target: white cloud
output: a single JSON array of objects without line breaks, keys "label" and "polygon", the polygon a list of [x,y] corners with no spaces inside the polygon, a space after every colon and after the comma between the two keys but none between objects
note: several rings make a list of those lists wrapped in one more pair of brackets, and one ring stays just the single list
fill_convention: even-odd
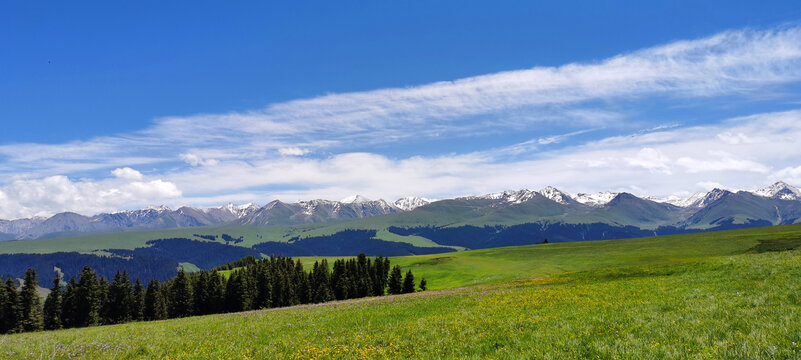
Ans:
[{"label": "white cloud", "polygon": [[776,172],[772,177],[776,180],[783,180],[788,182],[792,184],[801,185],[801,165],[793,167],[786,167]]},{"label": "white cloud", "polygon": [[[0,218],[26,216],[70,210],[88,214],[133,206],[166,203],[170,205],[218,205],[227,201],[266,202],[274,198],[289,201],[317,198],[337,199],[357,193],[372,198],[392,199],[408,195],[442,198],[493,192],[504,189],[537,188],[552,185],[574,193],[613,190],[660,197],[715,187],[742,188],[759,188],[782,177],[788,182],[801,185],[801,148],[794,139],[801,138],[801,110],[744,117],[725,121],[720,125],[666,129],[651,133],[607,138],[576,146],[540,153],[536,158],[508,161],[506,150],[426,157],[414,156],[397,159],[370,153],[343,153],[324,158],[286,157],[253,161],[226,160],[215,166],[199,166],[175,171],[155,180],[115,176],[124,173],[134,174],[135,170],[117,170],[114,178],[97,181],[72,181],[62,176],[17,181],[0,189]],[[710,135],[726,132],[749,134],[766,142],[730,144]],[[782,170],[770,173],[771,168]]]},{"label": "white cloud", "polygon": [[[538,158],[508,161],[506,150],[433,157],[413,157],[398,159],[367,153],[345,153],[323,159],[301,158],[269,159],[256,162],[228,162],[214,169],[199,169],[189,172],[172,174],[169,178],[190,193],[200,194],[225,190],[232,194],[260,187],[298,188],[264,193],[264,197],[274,197],[289,201],[319,197],[333,199],[357,193],[373,198],[393,198],[408,195],[428,196],[441,198],[489,192],[512,188],[539,188],[551,184],[572,192],[592,192],[606,190],[632,191],[645,195],[662,196],[696,191],[723,184],[731,188],[757,188],[768,184],[776,174],[769,174],[769,168],[783,168],[789,164],[800,165],[801,149],[793,139],[801,137],[801,110],[782,113],[765,114],[729,120],[720,125],[697,127],[672,128],[654,133],[608,138],[578,146],[541,153]],[[709,135],[726,131],[741,132],[768,140],[764,143],[729,144]],[[780,174],[794,174],[790,169]]]},{"label": "white cloud", "polygon": [[301,156],[305,155],[309,153],[309,150],[300,148],[298,147],[285,147],[287,148],[282,148],[278,149],[279,154],[283,156]]},{"label": "white cloud", "polygon": [[726,185],[724,185],[718,182],[710,181],[701,181],[696,184],[698,187],[706,191],[709,191],[713,189],[727,189]]},{"label": "white cloud", "polygon": [[735,158],[730,154],[723,152],[712,152],[707,159],[700,159],[692,157],[682,157],[677,160],[677,164],[686,168],[688,173],[715,172],[730,170],[739,171],[747,171],[761,173],[767,173],[770,169],[766,166],[757,162],[749,160]]},{"label": "white cloud", "polygon": [[204,159],[198,155],[193,153],[185,153],[179,155],[180,159],[190,165],[195,166],[213,166],[218,165],[219,161],[215,159]]},{"label": "white cloud", "polygon": [[671,172],[668,164],[670,160],[669,158],[657,150],[649,147],[645,147],[639,151],[636,156],[623,158],[627,163],[632,166],[645,168],[653,172],[660,172],[666,174],[670,174]]},{"label": "white cloud", "polygon": [[752,144],[761,140],[759,139],[755,139],[748,136],[742,133],[737,133],[725,132],[717,135],[718,139],[726,143],[731,145],[744,144]]},{"label": "white cloud", "polygon": [[[0,218],[10,219],[34,216],[48,216],[59,212],[70,211],[88,215],[125,208],[158,204],[180,198],[183,194],[174,183],[158,179],[149,181],[130,177],[121,177],[115,174],[116,178],[105,179],[100,181],[73,181],[65,176],[54,176],[31,180],[17,180],[6,186],[0,188]],[[124,173],[133,174],[124,170],[117,173]]]},{"label": "white cloud", "polygon": [[112,174],[116,177],[121,179],[132,180],[141,180],[144,176],[138,171],[128,167],[118,168],[112,171]]}]

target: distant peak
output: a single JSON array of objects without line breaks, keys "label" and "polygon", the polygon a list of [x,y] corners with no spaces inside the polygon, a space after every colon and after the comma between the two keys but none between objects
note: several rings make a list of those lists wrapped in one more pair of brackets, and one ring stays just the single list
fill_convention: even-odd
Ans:
[{"label": "distant peak", "polygon": [[397,200],[393,203],[395,206],[405,211],[409,211],[424,205],[431,203],[431,200],[425,198],[409,196],[408,197],[404,197]]},{"label": "distant peak", "polygon": [[616,192],[606,192],[600,192],[592,194],[580,193],[576,195],[575,200],[585,205],[592,206],[601,206],[605,205],[611,201],[620,194]]},{"label": "distant peak", "polygon": [[797,200],[801,199],[801,191],[797,188],[782,181],[778,181],[772,185],[752,192],[754,194],[759,196],[778,199],[785,200]]},{"label": "distant peak", "polygon": [[255,207],[259,207],[255,204],[253,203],[249,203],[238,205],[230,202],[225,205],[221,206],[220,209],[238,210],[242,210]]},{"label": "distant peak", "polygon": [[567,204],[571,196],[564,192],[552,186],[548,186],[538,191],[541,195],[551,200],[561,204]]},{"label": "distant peak", "polygon": [[159,212],[171,211],[171,209],[165,205],[156,206],[150,205],[152,206],[148,206],[145,210],[153,210]]},{"label": "distant peak", "polygon": [[666,198],[660,199],[650,199],[657,202],[667,203],[675,206],[684,207],[702,207],[701,203],[708,193],[703,192],[698,192],[688,197],[683,197],[676,195],[672,195]]},{"label": "distant peak", "polygon": [[537,195],[537,192],[526,189],[521,190],[508,190],[501,192],[493,193],[477,196],[472,196],[457,198],[459,199],[472,200],[476,199],[493,200],[499,200],[503,202],[513,204],[517,204],[522,203],[529,200],[533,198]]},{"label": "distant peak", "polygon": [[363,203],[372,201],[370,199],[358,194],[357,195],[349,196],[340,200],[340,202],[345,203],[351,204],[356,203]]}]

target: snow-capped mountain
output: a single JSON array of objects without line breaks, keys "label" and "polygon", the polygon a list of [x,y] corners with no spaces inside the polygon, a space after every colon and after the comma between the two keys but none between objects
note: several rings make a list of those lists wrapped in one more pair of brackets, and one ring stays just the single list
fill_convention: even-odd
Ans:
[{"label": "snow-capped mountain", "polygon": [[528,190],[530,189],[514,190],[508,190],[500,192],[476,196],[470,196],[457,198],[463,200],[496,200],[502,203],[515,204],[519,204],[530,200],[537,196],[543,196],[551,200],[561,204],[567,204],[574,198],[569,194],[550,186],[548,186],[538,191]]},{"label": "snow-capped mountain", "polygon": [[506,190],[506,191],[476,196],[472,196],[456,198],[462,200],[498,200],[504,203],[521,203],[531,199],[538,194],[536,191],[525,189],[521,190]]},{"label": "snow-capped mountain", "polygon": [[579,193],[573,198],[578,202],[585,205],[597,207],[605,205],[614,199],[620,193],[612,192],[599,192],[592,194],[583,193]]},{"label": "snow-capped mountain", "polygon": [[345,201],[335,201],[318,199],[293,203],[285,203],[277,200],[273,201],[249,215],[235,221],[239,224],[255,226],[274,225],[287,225],[311,223],[319,223],[331,221],[357,219],[400,212],[404,211],[383,199],[375,200],[370,200],[362,196],[357,195],[342,199]]},{"label": "snow-capped mountain", "polygon": [[364,203],[372,201],[372,200],[361,195],[356,194],[358,195],[354,195],[346,197],[339,201],[341,203],[349,204],[358,203]]},{"label": "snow-capped mountain", "polygon": [[539,191],[539,194],[549,199],[561,204],[568,204],[569,200],[572,200],[572,197],[568,194],[551,186],[547,186]]},{"label": "snow-capped mountain", "polygon": [[759,196],[776,199],[785,200],[797,200],[801,199],[801,190],[782,181],[779,181],[772,185],[764,188],[753,191],[752,193]]},{"label": "snow-capped mountain", "polygon": [[708,194],[703,192],[699,192],[687,197],[672,196],[665,198],[648,198],[651,200],[658,202],[666,203],[685,208],[690,207],[703,207],[700,204],[702,199]]},{"label": "snow-capped mountain", "polygon": [[727,195],[732,193],[731,191],[715,188],[709,192],[705,194],[705,195],[689,205],[691,207],[697,207],[702,208],[718,200]]},{"label": "snow-capped mountain", "polygon": [[394,205],[400,209],[406,211],[410,211],[422,206],[427,205],[433,201],[425,198],[417,197],[409,197],[404,197],[399,199],[394,202]]},{"label": "snow-capped mountain", "polygon": [[[48,218],[41,217],[15,220],[0,220],[0,240],[39,238],[45,236],[71,236],[86,233],[98,233],[134,230],[182,228],[227,224],[260,226],[273,225],[290,225],[359,219],[408,211],[430,204],[432,200],[416,197],[404,197],[391,203],[381,199],[373,201],[359,194],[336,201],[320,199],[288,203],[275,200],[262,207],[252,203],[237,205],[231,203],[218,207],[207,208],[181,207],[175,210],[165,206],[151,206],[144,209],[124,211],[87,216],[69,212],[60,213]],[[499,209],[512,205],[548,199],[562,206],[549,205],[541,210],[552,214],[578,214],[616,209],[617,214],[627,213],[635,215],[649,209],[651,218],[657,218],[660,212],[672,213],[662,217],[664,225],[671,223],[667,219],[682,217],[688,221],[703,224],[730,219],[741,222],[756,220],[777,223],[801,221],[796,214],[801,212],[801,190],[781,181],[765,188],[752,191],[734,191],[714,189],[706,193],[698,193],[686,198],[670,197],[665,199],[641,198],[626,193],[602,192],[591,194],[580,193],[574,196],[551,186],[538,190],[511,190],[483,195],[456,198],[463,201],[482,200],[471,206]],[[776,218],[767,218],[761,214],[775,214]],[[733,210],[741,215],[731,215]]]}]

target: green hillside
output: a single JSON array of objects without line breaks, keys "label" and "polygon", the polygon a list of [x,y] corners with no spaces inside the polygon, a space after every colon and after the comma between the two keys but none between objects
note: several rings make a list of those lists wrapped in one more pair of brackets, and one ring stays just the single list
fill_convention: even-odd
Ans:
[{"label": "green hillside", "polygon": [[[736,224],[740,224],[755,220],[764,220],[769,222],[775,224],[780,222],[778,217],[780,213],[778,206],[767,201],[763,198],[749,194],[740,192],[735,194],[728,194],[720,199],[712,205],[700,210],[688,219],[686,222],[692,228],[708,228],[722,221],[729,220]],[[784,210],[790,213],[798,208],[798,204],[793,203],[789,206]]]},{"label": "green hillside", "polygon": [[[426,277],[432,289],[440,289],[494,283],[519,279],[539,277],[573,271],[581,271],[609,267],[639,265],[661,265],[712,256],[725,256],[745,253],[762,242],[770,240],[777,241],[796,240],[801,241],[801,224],[713,232],[631,239],[544,244],[475,250],[441,254],[399,257],[392,258],[393,264],[400,264],[404,270],[411,269],[418,276]],[[305,265],[310,265],[323,257],[301,257]]]},{"label": "green hillside", "polygon": [[[793,359],[801,355],[801,269],[801,250],[779,251],[801,247],[801,226],[785,226],[657,238],[511,247],[455,253],[448,257],[422,256],[392,259],[430,280],[431,285],[441,289],[417,294],[366,299],[293,308],[69,330],[0,336],[0,353],[6,358],[139,359],[162,358],[173,359],[362,358],[542,358],[546,359],[591,358]],[[453,288],[480,282],[484,285]]]}]

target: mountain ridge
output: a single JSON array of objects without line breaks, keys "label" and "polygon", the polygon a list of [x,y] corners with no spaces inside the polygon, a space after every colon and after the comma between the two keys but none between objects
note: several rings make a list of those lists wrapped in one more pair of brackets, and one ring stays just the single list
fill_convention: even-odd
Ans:
[{"label": "mountain ridge", "polygon": [[[763,220],[778,224],[797,220],[793,204],[801,202],[801,190],[780,180],[767,187],[752,191],[732,191],[716,188],[706,193],[698,193],[686,198],[675,198],[662,199],[636,196],[625,192],[603,192],[592,194],[580,193],[573,195],[550,186],[537,191],[528,189],[504,191],[474,196],[459,197],[445,201],[468,202],[479,201],[489,207],[486,213],[476,213],[478,218],[487,217],[487,221],[501,221],[503,216],[515,217],[515,211],[537,218],[578,223],[591,219],[614,224],[653,227],[670,225],[700,228],[724,221],[738,222]],[[412,211],[442,202],[418,197],[403,197],[392,203],[382,199],[371,200],[359,194],[338,201],[318,199],[287,203],[275,200],[261,207],[252,203],[237,205],[230,203],[218,207],[198,208],[183,206],[175,210],[165,206],[152,206],[138,210],[130,210],[86,216],[71,212],[58,213],[48,218],[42,217],[12,220],[0,220],[0,240],[23,239],[68,236],[87,233],[109,233],[122,231],[164,229],[225,225],[260,226],[313,224],[358,219]],[[738,209],[742,214],[726,215],[726,206]],[[718,201],[731,196],[739,197],[718,206]],[[505,207],[525,205],[527,210]],[[535,203],[539,210],[532,210]],[[555,204],[545,204],[546,200]]]}]

